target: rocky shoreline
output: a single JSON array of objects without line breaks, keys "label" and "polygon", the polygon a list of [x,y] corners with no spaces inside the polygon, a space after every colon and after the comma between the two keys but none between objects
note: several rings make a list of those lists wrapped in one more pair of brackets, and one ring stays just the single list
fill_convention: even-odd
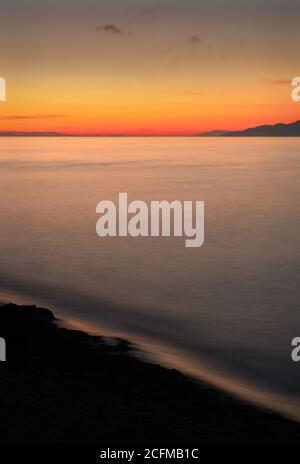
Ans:
[{"label": "rocky shoreline", "polygon": [[124,339],[108,344],[106,338],[91,336],[82,332],[58,327],[54,316],[48,309],[8,304],[0,307],[0,337],[6,340],[7,360],[0,363],[0,443],[34,443],[125,444],[146,444],[160,442],[179,445],[183,443],[216,444],[300,443],[300,424],[250,406],[204,384],[196,383],[175,370],[168,369],[142,361],[132,355],[130,346]]}]

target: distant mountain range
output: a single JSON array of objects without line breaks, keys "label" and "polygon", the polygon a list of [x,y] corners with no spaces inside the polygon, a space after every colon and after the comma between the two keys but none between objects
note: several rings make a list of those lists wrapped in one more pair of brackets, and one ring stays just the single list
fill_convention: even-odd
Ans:
[{"label": "distant mountain range", "polygon": [[205,137],[255,137],[300,137],[300,120],[292,123],[286,124],[280,123],[273,125],[263,125],[239,131],[227,131],[217,130],[209,132],[198,134],[198,136]]}]

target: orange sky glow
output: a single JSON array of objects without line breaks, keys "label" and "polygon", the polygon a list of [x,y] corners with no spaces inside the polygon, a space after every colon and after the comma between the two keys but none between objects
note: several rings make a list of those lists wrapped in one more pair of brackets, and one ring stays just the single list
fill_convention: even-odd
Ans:
[{"label": "orange sky glow", "polygon": [[287,1],[294,7],[282,10],[282,2],[234,0],[194,1],[163,0],[159,3],[133,0],[105,2],[61,0],[59,8],[57,2],[29,0],[23,11],[19,2],[4,0],[0,22],[0,73],[7,81],[7,102],[0,105],[0,131],[41,132],[57,132],[66,134],[109,135],[188,135],[216,129],[235,130],[258,125],[299,120],[299,107],[291,98],[291,79],[300,74],[300,64],[292,44],[297,42],[300,7],[292,0]]}]

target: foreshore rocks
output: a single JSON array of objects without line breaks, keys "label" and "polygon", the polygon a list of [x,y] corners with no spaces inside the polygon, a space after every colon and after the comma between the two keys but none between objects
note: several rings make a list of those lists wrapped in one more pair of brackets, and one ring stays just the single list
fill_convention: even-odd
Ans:
[{"label": "foreshore rocks", "polygon": [[300,443],[300,425],[271,413],[267,413],[234,399],[204,384],[195,383],[178,372],[142,361],[132,356],[132,349],[126,341],[109,342],[105,337],[94,337],[82,332],[59,327],[51,311],[33,306],[19,306],[8,304],[0,307],[0,336],[6,340],[7,353],[6,362],[0,362],[0,443],[77,443],[146,444],[158,442],[173,443],[216,444],[229,443]]}]

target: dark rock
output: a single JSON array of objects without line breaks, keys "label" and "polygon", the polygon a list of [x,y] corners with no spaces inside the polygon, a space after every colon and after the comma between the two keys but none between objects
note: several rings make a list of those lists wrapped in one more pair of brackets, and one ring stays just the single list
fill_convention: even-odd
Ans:
[{"label": "dark rock", "polygon": [[0,336],[7,340],[7,361],[0,364],[0,443],[81,443],[142,444],[154,442],[211,444],[226,443],[298,443],[300,439],[300,426],[294,422],[249,406],[215,390],[204,384],[196,384],[175,370],[169,370],[137,359],[129,354],[130,345],[121,341],[115,346],[107,346],[101,337],[92,337],[82,332],[57,327],[53,314],[45,309],[8,304],[0,308]]}]

